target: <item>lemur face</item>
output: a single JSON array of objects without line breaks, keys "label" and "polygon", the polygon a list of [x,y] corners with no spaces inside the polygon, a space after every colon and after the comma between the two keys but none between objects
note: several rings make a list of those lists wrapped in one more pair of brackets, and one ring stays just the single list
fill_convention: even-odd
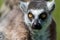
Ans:
[{"label": "lemur face", "polygon": [[[28,25],[32,25],[30,26],[34,29],[42,29],[45,24],[47,24],[47,22],[49,18],[50,15],[45,11],[43,10],[45,9],[37,9],[39,10],[35,9],[30,9],[28,13],[29,14],[26,14],[27,17],[26,18],[27,20],[25,21],[28,21]],[[47,21],[46,22],[46,20],[47,20]]]},{"label": "lemur face", "polygon": [[41,29],[49,27],[48,26],[51,22],[52,17],[51,16],[51,12],[53,11],[54,7],[54,0],[51,2],[44,1],[40,1],[28,2],[25,3],[23,2],[22,1],[20,6],[22,7],[20,7],[22,11],[24,14],[24,20],[27,25],[33,29],[37,29],[35,30],[40,29],[41,31]]},{"label": "lemur face", "polygon": [[50,24],[51,20],[51,15],[48,13],[50,12],[48,12],[43,9],[32,9],[28,10],[28,12],[29,13],[25,14],[24,19],[25,19],[25,23],[33,29],[41,29],[46,27]]}]

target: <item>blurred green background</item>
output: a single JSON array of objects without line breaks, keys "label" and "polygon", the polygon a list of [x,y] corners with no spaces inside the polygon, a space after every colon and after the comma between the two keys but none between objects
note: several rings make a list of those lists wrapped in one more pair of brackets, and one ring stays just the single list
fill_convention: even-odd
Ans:
[{"label": "blurred green background", "polygon": [[3,0],[0,0],[0,8],[3,2]]},{"label": "blurred green background", "polygon": [[[57,25],[56,30],[57,28],[57,40],[60,40],[60,0],[55,0],[56,4],[56,7],[53,13],[53,17],[55,20]],[[3,2],[3,0],[0,0],[0,8]]]}]

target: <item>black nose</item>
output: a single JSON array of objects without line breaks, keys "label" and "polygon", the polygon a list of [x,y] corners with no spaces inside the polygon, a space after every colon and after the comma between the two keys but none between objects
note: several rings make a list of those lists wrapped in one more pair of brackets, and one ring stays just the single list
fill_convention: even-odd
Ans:
[{"label": "black nose", "polygon": [[37,24],[33,24],[32,28],[35,29],[40,30],[42,27],[40,23],[35,23]]}]

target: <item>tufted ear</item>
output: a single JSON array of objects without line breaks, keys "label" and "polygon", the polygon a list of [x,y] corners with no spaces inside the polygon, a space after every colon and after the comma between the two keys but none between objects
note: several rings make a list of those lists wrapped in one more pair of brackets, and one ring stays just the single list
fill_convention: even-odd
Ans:
[{"label": "tufted ear", "polygon": [[53,11],[55,7],[55,3],[54,0],[50,1],[47,1],[47,6],[49,11]]},{"label": "tufted ear", "polygon": [[24,2],[20,1],[20,7],[23,12],[27,12],[28,6],[30,2]]}]

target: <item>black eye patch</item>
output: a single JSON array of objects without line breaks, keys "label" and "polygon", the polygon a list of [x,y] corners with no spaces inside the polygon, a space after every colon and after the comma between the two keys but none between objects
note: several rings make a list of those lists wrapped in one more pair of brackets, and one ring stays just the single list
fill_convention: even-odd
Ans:
[{"label": "black eye patch", "polygon": [[47,14],[48,13],[44,12],[39,15],[39,19],[44,20],[47,18]]}]

